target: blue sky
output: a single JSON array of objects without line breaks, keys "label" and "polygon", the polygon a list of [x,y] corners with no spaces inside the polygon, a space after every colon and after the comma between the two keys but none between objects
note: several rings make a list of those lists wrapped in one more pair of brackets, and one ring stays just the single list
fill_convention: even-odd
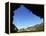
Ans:
[{"label": "blue sky", "polygon": [[22,5],[21,6],[21,7],[14,11],[13,10],[14,14],[13,19],[13,23],[15,24],[18,29],[23,28],[24,28],[35,25],[40,23],[44,20],[40,19],[41,18],[31,13],[33,11],[28,10],[27,8]]}]

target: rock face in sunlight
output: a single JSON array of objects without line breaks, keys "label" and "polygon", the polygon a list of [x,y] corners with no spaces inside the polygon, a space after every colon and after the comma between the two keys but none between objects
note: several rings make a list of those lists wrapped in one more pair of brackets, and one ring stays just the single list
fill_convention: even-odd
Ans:
[{"label": "rock face in sunlight", "polygon": [[37,28],[36,26],[36,31],[44,31],[44,24],[42,22],[40,25],[39,24]]},{"label": "rock face in sunlight", "polygon": [[20,29],[19,33],[20,32],[33,32],[44,31],[44,24],[42,22],[41,24],[37,24],[37,25],[30,27],[25,28],[27,29],[24,28]]}]

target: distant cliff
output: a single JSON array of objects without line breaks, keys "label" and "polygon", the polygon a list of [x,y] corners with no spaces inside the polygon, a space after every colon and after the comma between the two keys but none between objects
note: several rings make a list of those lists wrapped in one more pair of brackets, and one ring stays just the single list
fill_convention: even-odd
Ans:
[{"label": "distant cliff", "polygon": [[43,31],[44,31],[44,23],[40,23],[42,24],[38,24],[34,26],[25,28],[20,29],[19,32],[29,32],[27,31],[32,32]]}]

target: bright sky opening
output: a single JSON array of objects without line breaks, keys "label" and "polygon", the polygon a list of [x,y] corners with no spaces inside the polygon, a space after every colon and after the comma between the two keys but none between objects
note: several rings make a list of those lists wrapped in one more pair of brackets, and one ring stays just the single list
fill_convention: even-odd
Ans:
[{"label": "bright sky opening", "polygon": [[35,26],[33,25],[39,24],[43,22],[43,19],[39,19],[41,18],[37,16],[32,13],[32,11],[31,11],[25,7],[23,6],[25,5],[21,5],[21,7],[14,11],[12,12],[14,12],[13,21],[13,22],[18,29],[25,28],[31,26]]}]

